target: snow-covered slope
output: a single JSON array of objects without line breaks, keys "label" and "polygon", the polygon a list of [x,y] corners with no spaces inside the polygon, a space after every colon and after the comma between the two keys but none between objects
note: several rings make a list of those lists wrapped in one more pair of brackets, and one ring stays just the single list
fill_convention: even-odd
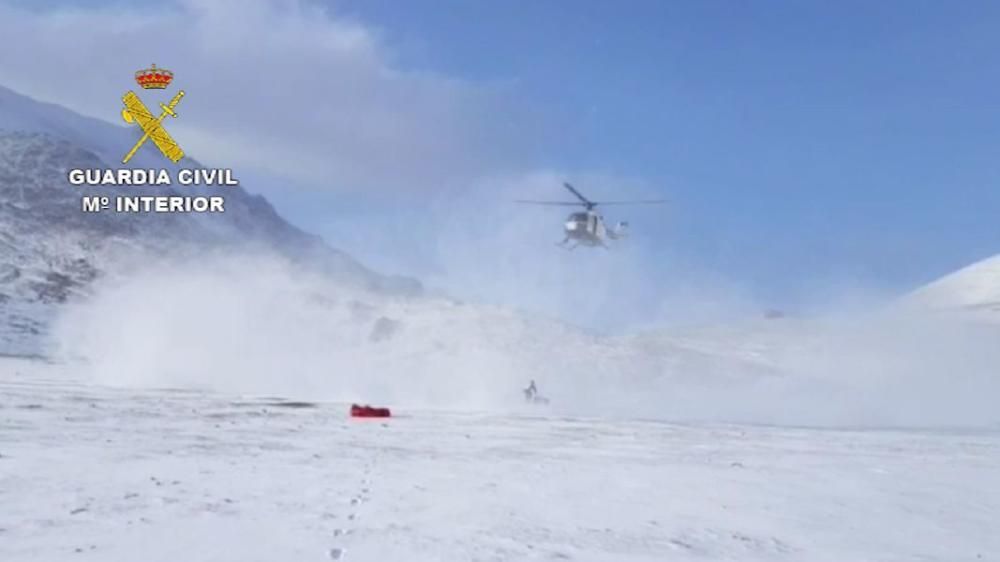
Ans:
[{"label": "snow-covered slope", "polygon": [[703,420],[805,425],[864,426],[990,425],[1000,421],[992,398],[1000,387],[994,368],[1000,361],[999,330],[948,321],[878,315],[834,321],[762,320],[713,329],[679,330],[615,337],[588,334],[570,326],[500,308],[433,297],[401,298],[350,289],[317,275],[305,275],[278,262],[231,257],[208,264],[173,265],[112,283],[99,282],[95,296],[65,310],[55,331],[61,357],[88,359],[77,369],[82,378],[112,385],[199,388],[230,392],[253,392],[311,400],[374,400],[402,406],[456,410],[512,411],[523,404],[519,392],[532,378],[551,401],[550,410],[564,414],[676,420]]},{"label": "snow-covered slope", "polygon": [[[40,102],[15,92],[0,85],[0,131],[34,133],[65,141],[74,146],[87,150],[106,162],[114,162],[118,160],[122,140],[130,133],[125,128],[114,126],[101,120],[85,117],[58,105]],[[143,167],[156,162],[149,156],[138,152],[135,160]]]},{"label": "snow-covered slope", "polygon": [[512,560],[516,561],[647,562],[658,561],[870,561],[983,562],[1000,553],[1000,434],[982,431],[871,431],[704,425],[556,417],[538,411],[528,416],[398,409],[394,419],[370,422],[347,419],[347,405],[173,390],[136,390],[86,385],[56,367],[0,361],[0,417],[6,430],[0,433],[0,561],[59,560],[122,562],[333,560],[343,562]]},{"label": "snow-covered slope", "polygon": [[994,372],[1000,356],[996,333],[957,322],[872,314],[822,322],[780,318],[713,327],[602,338],[568,326],[508,310],[416,294],[413,283],[380,276],[283,221],[265,201],[238,188],[230,193],[224,216],[152,215],[85,215],[79,211],[80,190],[65,185],[67,168],[102,166],[101,153],[129,143],[114,137],[127,131],[3,91],[0,124],[32,131],[0,130],[0,352],[80,361],[79,376],[112,385],[192,387],[231,392],[251,391],[327,400],[382,400],[420,408],[509,410],[520,405],[519,390],[533,378],[552,400],[552,410],[572,414],[670,419],[837,425],[990,425],[1000,420],[991,398],[1000,386]]},{"label": "snow-covered slope", "polygon": [[[901,560],[980,561],[1000,550],[995,524],[1000,512],[1000,440],[996,431],[1000,331],[959,318],[889,310],[821,320],[782,318],[614,337],[600,336],[507,309],[414,293],[412,284],[381,277],[283,221],[264,200],[235,189],[223,217],[83,215],[63,176],[68,168],[100,166],[118,153],[123,130],[0,90],[0,354],[46,354],[51,362],[0,359],[0,560],[507,560]],[[913,296],[947,308],[986,310],[998,303],[996,257],[934,284]],[[354,423],[345,417],[346,401],[387,403],[397,415],[384,423]],[[518,392],[532,378],[551,404],[526,404]]]},{"label": "snow-covered slope", "polygon": [[[302,265],[321,270],[343,282],[378,289],[413,291],[418,287],[415,282],[381,276],[369,271],[348,256],[328,247],[319,239],[303,232],[283,220],[263,197],[250,195],[241,187],[226,189],[226,213],[215,215],[154,214],[140,215],[90,214],[81,212],[80,196],[87,194],[111,194],[112,189],[84,188],[68,185],[66,174],[70,168],[113,168],[122,146],[130,146],[134,131],[80,116],[58,106],[40,103],[0,87],[0,305],[0,354],[35,354],[44,352],[43,337],[54,307],[86,293],[91,283],[100,276],[122,274],[165,258],[204,254],[214,249],[240,249],[276,253]],[[140,152],[130,167],[160,167],[148,152]],[[130,194],[172,194],[171,190],[161,187],[127,188]],[[185,188],[185,194],[197,194],[198,188]]]},{"label": "snow-covered slope", "polygon": [[988,314],[1000,321],[1000,254],[998,254],[963,268],[923,287],[912,293],[908,298],[912,303],[936,309],[962,309]]}]

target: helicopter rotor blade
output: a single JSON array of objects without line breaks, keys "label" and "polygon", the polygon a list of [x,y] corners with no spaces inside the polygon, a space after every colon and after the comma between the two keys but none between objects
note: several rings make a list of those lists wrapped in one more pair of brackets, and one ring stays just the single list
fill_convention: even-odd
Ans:
[{"label": "helicopter rotor blade", "polygon": [[661,199],[659,200],[642,200],[620,201],[605,201],[593,202],[592,204],[596,206],[599,205],[630,205],[653,204],[664,204],[669,201]]},{"label": "helicopter rotor blade", "polygon": [[568,190],[581,201],[581,203],[589,208],[594,206],[594,202],[589,200],[579,192],[570,184],[567,182],[563,182],[563,186]]},{"label": "helicopter rotor blade", "polygon": [[554,206],[585,206],[585,204],[580,202],[558,201],[549,201],[527,200],[515,200],[516,203],[527,204],[543,205]]}]

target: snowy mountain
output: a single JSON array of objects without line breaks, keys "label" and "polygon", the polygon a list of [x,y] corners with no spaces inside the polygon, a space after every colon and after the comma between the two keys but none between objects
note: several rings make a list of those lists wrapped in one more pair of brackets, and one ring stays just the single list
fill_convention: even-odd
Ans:
[{"label": "snowy mountain", "polygon": [[[831,425],[996,424],[994,368],[1000,361],[997,333],[955,322],[870,311],[856,317],[828,319],[757,319],[728,325],[607,337],[500,307],[461,303],[444,297],[421,294],[415,281],[381,276],[284,221],[265,200],[238,188],[228,192],[224,215],[125,215],[81,213],[80,194],[100,191],[68,187],[66,170],[104,166],[130,144],[129,131],[0,89],[0,354],[39,355],[82,361],[78,375],[113,386],[200,388],[328,400],[368,400],[428,408],[496,410],[522,406],[519,392],[532,378],[560,413],[584,415]],[[975,309],[996,301],[995,259],[925,289],[938,302],[960,302]],[[136,167],[158,167],[142,156],[136,159]],[[168,191],[157,188],[127,188],[133,193]]]},{"label": "snowy mountain", "polygon": [[[213,249],[251,249],[275,253],[297,263],[325,271],[342,282],[380,290],[418,291],[414,281],[376,275],[348,256],[284,221],[263,197],[251,195],[241,187],[226,188],[226,213],[211,215],[82,213],[80,200],[83,195],[123,193],[119,190],[70,186],[65,175],[71,168],[114,168],[123,146],[131,146],[133,131],[81,116],[55,105],[39,103],[0,86],[0,306],[0,353],[40,353],[37,344],[54,312],[51,308],[82,294],[100,276],[121,274],[160,258],[202,254]],[[169,195],[178,193],[166,187],[125,187],[131,195]],[[128,167],[145,168],[161,167],[154,155],[141,151]],[[205,194],[206,188],[185,187],[184,195]],[[197,161],[186,165],[198,168]]]},{"label": "snowy mountain", "polygon": [[970,265],[943,277],[909,294],[907,300],[914,304],[940,310],[963,310],[975,313],[982,317],[1000,320],[1000,254],[991,257]]}]

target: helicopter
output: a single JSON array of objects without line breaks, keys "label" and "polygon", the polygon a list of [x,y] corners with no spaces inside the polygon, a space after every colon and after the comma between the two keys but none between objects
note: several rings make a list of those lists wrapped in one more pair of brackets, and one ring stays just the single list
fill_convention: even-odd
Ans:
[{"label": "helicopter", "polygon": [[571,250],[578,246],[610,248],[607,243],[610,240],[618,240],[627,236],[628,223],[624,221],[618,223],[612,227],[606,226],[603,216],[594,210],[599,205],[658,204],[667,202],[662,200],[607,201],[599,202],[589,200],[568,182],[563,182],[563,186],[579,200],[577,201],[556,201],[516,200],[517,203],[553,206],[582,206],[585,210],[572,213],[566,218],[564,225],[565,238],[556,245]]}]

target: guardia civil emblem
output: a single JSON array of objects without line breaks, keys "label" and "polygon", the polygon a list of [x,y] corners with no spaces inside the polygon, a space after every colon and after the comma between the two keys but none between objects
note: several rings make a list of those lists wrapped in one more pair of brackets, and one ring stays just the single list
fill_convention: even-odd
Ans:
[{"label": "guardia civil emblem", "polygon": [[[122,163],[127,163],[147,141],[151,140],[165,157],[176,163],[184,156],[184,152],[163,126],[164,119],[168,116],[176,118],[177,114],[174,110],[186,93],[182,89],[166,104],[160,103],[161,113],[155,117],[133,91],[128,91],[122,98],[125,107],[122,110],[122,116],[126,123],[136,123],[142,130],[144,134],[124,157]],[[167,88],[173,80],[174,75],[171,71],[157,67],[154,63],[150,68],[137,71],[135,75],[135,82],[145,90],[162,90]]]}]

